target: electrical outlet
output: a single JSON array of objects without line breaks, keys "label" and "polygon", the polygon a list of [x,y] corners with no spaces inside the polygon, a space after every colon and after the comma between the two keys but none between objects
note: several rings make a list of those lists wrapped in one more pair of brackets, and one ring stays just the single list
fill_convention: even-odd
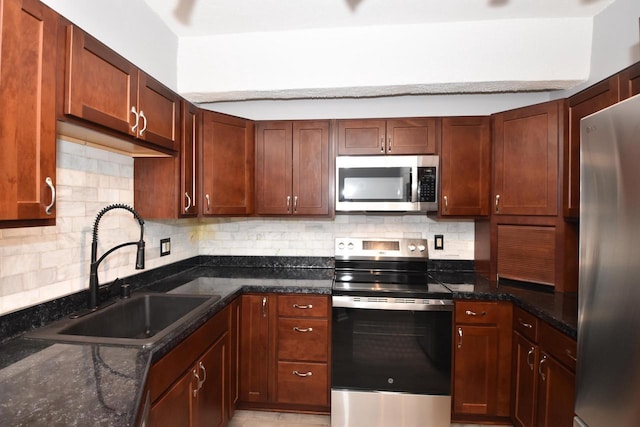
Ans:
[{"label": "electrical outlet", "polygon": [[443,235],[434,235],[434,249],[437,250],[443,250],[444,248],[444,239]]},{"label": "electrical outlet", "polygon": [[170,254],[171,252],[171,243],[170,238],[165,238],[160,240],[160,256],[165,256]]}]

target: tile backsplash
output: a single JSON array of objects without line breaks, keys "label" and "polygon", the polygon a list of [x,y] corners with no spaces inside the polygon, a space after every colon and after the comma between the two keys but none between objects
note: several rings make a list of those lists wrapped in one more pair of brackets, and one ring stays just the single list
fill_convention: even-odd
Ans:
[{"label": "tile backsplash", "polygon": [[[98,212],[111,203],[123,203],[133,206],[133,158],[61,139],[57,143],[57,217],[55,227],[0,229],[0,315],[83,290],[87,288],[93,223]],[[366,237],[417,237],[429,239],[430,258],[474,260],[474,221],[435,221],[423,215],[338,215],[333,219],[223,218],[197,220],[145,221],[146,269],[154,268],[198,255],[240,255],[333,257],[335,237],[349,236]],[[116,244],[139,240],[139,224],[126,210],[113,210],[104,215],[99,224],[98,257]],[[110,254],[100,265],[99,276],[101,284],[134,274],[135,246],[129,246]],[[171,237],[171,255],[160,258],[160,238]],[[433,234],[444,234],[444,251],[433,251]]]}]

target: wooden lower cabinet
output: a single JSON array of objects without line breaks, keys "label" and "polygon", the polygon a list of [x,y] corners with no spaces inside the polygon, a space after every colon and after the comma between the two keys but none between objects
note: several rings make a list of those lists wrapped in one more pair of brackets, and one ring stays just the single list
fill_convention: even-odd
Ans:
[{"label": "wooden lower cabinet", "polygon": [[230,383],[232,379],[230,372],[231,343],[229,330],[231,308],[227,307],[206,323],[151,367],[147,384],[151,405],[148,420],[148,426],[187,426],[192,427],[209,426],[213,427],[226,426],[229,419]]},{"label": "wooden lower cabinet", "polygon": [[513,352],[514,350],[512,394],[513,393],[512,420],[515,427],[569,427],[573,425],[575,390],[575,366],[576,342],[536,317],[517,307],[514,312]]},{"label": "wooden lower cabinet", "polygon": [[239,407],[249,409],[265,409],[325,413],[329,412],[330,376],[329,350],[330,342],[330,302],[328,296],[301,294],[248,294],[242,296],[242,313],[240,327],[240,398]]},{"label": "wooden lower cabinet", "polygon": [[508,420],[510,412],[511,356],[511,336],[512,306],[510,302],[464,301],[455,301],[454,351],[453,364],[452,420],[458,422],[499,422]]}]

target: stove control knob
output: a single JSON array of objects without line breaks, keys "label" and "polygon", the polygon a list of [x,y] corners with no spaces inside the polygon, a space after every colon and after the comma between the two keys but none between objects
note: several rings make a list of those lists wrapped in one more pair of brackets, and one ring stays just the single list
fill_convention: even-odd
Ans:
[{"label": "stove control knob", "polygon": [[344,242],[340,242],[338,245],[338,249],[340,250],[344,250],[345,245]]},{"label": "stove control knob", "polygon": [[354,248],[354,244],[350,242],[347,246],[349,250],[353,250]]},{"label": "stove control knob", "polygon": [[416,248],[415,244],[411,243],[413,244],[409,244],[408,249],[412,252],[413,252],[417,249]]},{"label": "stove control knob", "polygon": [[419,244],[418,249],[420,252],[424,252],[426,248],[424,245],[420,245]]}]

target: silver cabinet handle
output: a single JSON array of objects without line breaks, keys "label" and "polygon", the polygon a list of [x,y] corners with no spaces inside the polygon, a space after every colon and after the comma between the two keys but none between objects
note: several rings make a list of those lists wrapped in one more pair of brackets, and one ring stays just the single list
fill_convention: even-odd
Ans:
[{"label": "silver cabinet handle", "polygon": [[538,368],[538,372],[542,380],[542,381],[546,381],[546,376],[542,371],[543,364],[547,361],[547,355],[543,355],[543,356],[539,363]]},{"label": "silver cabinet handle", "polygon": [[392,139],[390,136],[388,139],[388,144],[387,151],[390,152],[391,152],[392,148]]},{"label": "silver cabinet handle", "polygon": [[140,116],[143,120],[143,126],[140,130],[139,135],[142,136],[146,130],[147,128],[147,119],[142,110],[140,112]]},{"label": "silver cabinet handle", "polygon": [[305,373],[300,372],[294,369],[293,374],[300,377],[308,377],[313,375],[311,371],[309,371]]},{"label": "silver cabinet handle", "polygon": [[526,361],[532,372],[534,369],[533,360],[532,362],[531,357],[534,353],[536,348],[532,347],[531,347],[527,354],[527,358]]},{"label": "silver cabinet handle", "polygon": [[50,188],[52,195],[51,199],[51,203],[47,206],[45,208],[45,212],[47,215],[51,215],[51,211],[55,203],[56,192],[53,183],[52,179],[50,177],[46,177],[45,181],[46,185]]},{"label": "silver cabinet handle", "polygon": [[383,135],[380,139],[381,148],[380,150],[383,154],[385,149],[384,139],[385,139]]},{"label": "silver cabinet handle", "polygon": [[267,302],[267,297],[263,297],[262,300],[262,316],[265,317],[267,316],[266,308]]},{"label": "silver cabinet handle", "polygon": [[495,197],[495,212],[498,213],[499,213],[499,204],[500,196],[498,193]]},{"label": "silver cabinet handle", "polygon": [[297,212],[297,208],[298,196],[294,196],[294,202],[293,209],[294,213]]},{"label": "silver cabinet handle", "polygon": [[458,343],[457,348],[459,349],[463,348],[462,347],[463,331],[461,327],[459,327],[457,331],[458,335]]},{"label": "silver cabinet handle", "polygon": [[306,328],[293,327],[293,330],[297,332],[312,332],[313,330],[313,328],[312,327]]},{"label": "silver cabinet handle", "polygon": [[192,372],[192,373],[196,380],[196,385],[193,391],[193,397],[196,397],[200,388],[200,378],[196,369],[195,368]]},{"label": "silver cabinet handle", "polygon": [[191,199],[187,192],[185,192],[185,196],[187,201],[187,205],[184,209],[184,212],[187,213],[191,206]]},{"label": "silver cabinet handle", "polygon": [[445,194],[445,196],[443,196],[445,208],[445,212],[449,211],[448,210],[448,198]]},{"label": "silver cabinet handle", "polygon": [[567,356],[575,362],[577,362],[577,358],[573,355],[570,349],[565,349],[565,352]]},{"label": "silver cabinet handle", "polygon": [[131,130],[133,133],[137,133],[137,129],[139,122],[139,114],[138,114],[135,106],[132,106],[131,109],[131,113],[134,114],[135,118],[135,124],[132,126]]},{"label": "silver cabinet handle", "polygon": [[475,312],[470,310],[466,310],[465,313],[466,315],[471,316],[484,316],[488,313],[485,311],[483,311],[480,313],[479,314]]},{"label": "silver cabinet handle", "polygon": [[209,212],[210,211],[211,203],[209,194],[205,194],[205,198],[207,202],[207,212]]},{"label": "silver cabinet handle", "polygon": [[291,196],[287,196],[286,202],[287,212],[290,212],[290,208]]},{"label": "silver cabinet handle", "polygon": [[526,328],[531,329],[533,328],[533,325],[525,322],[520,318],[518,318],[518,323],[522,326]]},{"label": "silver cabinet handle", "polygon": [[313,305],[311,304],[305,305],[293,304],[293,308],[298,309],[312,309],[313,307]]},{"label": "silver cabinet handle", "polygon": [[206,382],[207,376],[206,369],[201,360],[199,363],[199,367],[203,372],[203,378],[198,388],[200,389],[205,382]]}]

